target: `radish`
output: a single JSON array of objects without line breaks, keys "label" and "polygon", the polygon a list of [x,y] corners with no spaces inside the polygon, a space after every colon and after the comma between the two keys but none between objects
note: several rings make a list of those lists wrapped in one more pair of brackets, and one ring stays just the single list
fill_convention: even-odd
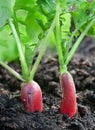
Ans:
[{"label": "radish", "polygon": [[62,101],[60,107],[60,113],[65,114],[66,114],[70,117],[73,117],[76,113],[77,107],[76,98],[76,94],[74,82],[72,78],[72,77],[69,72],[67,72],[61,75],[61,84],[63,91],[63,96]]},{"label": "radish", "polygon": [[[50,27],[44,32],[45,34],[45,38],[44,36],[42,40],[41,38],[41,42],[40,44],[41,50],[39,52],[37,57],[35,61],[34,58],[36,55],[37,54],[36,51],[38,48],[37,44],[39,43],[39,40],[35,39],[37,41],[38,41],[35,45],[34,39],[30,44],[30,42],[25,43],[25,45],[20,41],[22,41],[19,36],[18,34],[19,26],[18,29],[17,29],[14,23],[15,23],[15,19],[11,18],[8,19],[8,23],[10,26],[10,28],[15,39],[18,51],[18,54],[17,54],[19,58],[21,67],[21,74],[20,74],[13,69],[8,65],[2,61],[0,59],[0,65],[1,65],[6,69],[13,75],[22,82],[21,89],[21,101],[23,102],[24,106],[25,107],[27,111],[32,112],[38,111],[41,112],[43,111],[42,94],[42,92],[39,85],[34,81],[33,80],[36,72],[39,66],[41,60],[44,54],[47,47],[48,42],[51,35],[55,27],[56,21],[56,15],[55,15],[51,22]],[[50,20],[46,22],[48,23],[49,22],[50,24]],[[41,32],[42,34],[42,29]],[[33,21],[35,21],[34,19]],[[18,24],[17,22],[16,24]],[[34,24],[33,25],[34,27]],[[40,32],[39,33],[40,35]]]},{"label": "radish", "polygon": [[25,83],[24,82],[21,86],[21,101],[23,102],[24,106],[25,107],[27,111],[31,112],[35,112],[36,111],[42,112],[42,92],[39,85],[34,81],[31,81],[31,82],[27,84]]},{"label": "radish", "polygon": [[[44,3],[44,8],[43,6],[43,2],[37,2],[33,4],[33,8],[38,10],[32,11],[34,10],[31,8],[26,15],[25,20],[19,24],[20,19],[18,22],[16,15],[15,16],[13,12],[19,10],[14,10],[16,6],[17,3],[15,2],[13,7],[8,14],[4,15],[6,16],[3,25],[2,22],[2,17],[0,25],[1,24],[0,28],[7,24],[6,23],[6,19],[9,25],[12,32],[10,32],[14,37],[18,51],[17,50],[17,55],[20,61],[21,70],[21,74],[20,74],[6,64],[9,61],[7,60],[12,61],[11,56],[11,58],[7,58],[2,55],[0,51],[0,55],[1,57],[0,60],[0,65],[1,65],[5,68],[18,79],[25,83],[23,85],[22,83],[21,94],[21,99],[23,102],[26,109],[31,112],[40,111],[41,113],[42,109],[42,93],[40,88],[38,84],[34,81],[33,80],[36,72],[38,68],[43,55],[44,55],[48,44],[52,40],[50,39],[54,40],[51,42],[56,42],[56,46],[58,55],[59,64],[61,79],[61,84],[64,91],[63,92],[63,97],[62,102],[60,108],[60,112],[64,114],[68,114],[72,118],[76,112],[76,98],[74,82],[69,73],[67,73],[67,67],[69,63],[81,42],[86,35],[94,36],[94,32],[90,34],[90,29],[94,28],[95,20],[93,9],[91,10],[89,15],[85,14],[82,15],[87,17],[85,18],[87,19],[81,19],[81,17],[79,21],[76,19],[79,19],[77,15],[81,16],[81,9],[85,10],[84,13],[87,9],[83,6],[82,2],[81,4],[80,2],[81,8],[76,8],[72,11],[68,10],[70,8],[68,2],[61,2],[61,0],[57,0],[55,1],[51,1],[51,3],[47,2]],[[22,34],[21,29],[19,29],[23,26],[21,25],[22,23],[26,31],[25,33],[24,31],[23,38],[25,39],[22,39],[20,34]],[[5,4],[2,1],[1,4],[4,9],[7,9]],[[43,36],[40,40],[39,36],[41,33]],[[40,16],[37,11],[40,10]],[[36,60],[34,60],[34,58],[37,54]],[[85,6],[86,8],[86,3],[88,6],[88,1],[87,3],[86,1]],[[11,5],[12,4],[8,4],[8,8],[10,9],[9,5]],[[90,16],[94,16],[89,19],[88,21],[89,17]],[[73,19],[74,23],[72,24],[71,20],[72,21]],[[74,26],[74,27],[73,31],[71,28]],[[22,43],[23,40],[26,43]],[[40,46],[41,49],[39,49],[39,44]],[[71,8],[72,6],[74,4],[71,4]],[[52,6],[54,8],[49,8]],[[35,25],[36,23],[37,27],[33,25]],[[37,51],[38,50],[38,54],[36,53]],[[10,45],[10,41],[9,39],[9,43]],[[5,56],[5,52],[4,50],[4,54]],[[13,57],[15,58],[15,54]],[[93,1],[92,4],[93,6]],[[26,12],[26,7],[25,10]],[[34,17],[29,17],[32,16]],[[48,24],[48,29],[47,27]],[[33,32],[35,33],[30,33]],[[6,52],[7,55],[7,50]],[[5,61],[6,63],[3,62]],[[38,16],[39,15],[39,19]],[[6,48],[7,49],[7,45]]]}]

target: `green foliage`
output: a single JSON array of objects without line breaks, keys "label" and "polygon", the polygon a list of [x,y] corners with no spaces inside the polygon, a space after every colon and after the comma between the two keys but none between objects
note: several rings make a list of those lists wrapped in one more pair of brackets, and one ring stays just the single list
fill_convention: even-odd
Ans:
[{"label": "green foliage", "polygon": [[31,70],[31,66],[35,53],[35,51],[37,44],[25,44],[25,56],[26,60],[29,70]]},{"label": "green foliage", "polygon": [[68,44],[69,37],[71,33],[70,34],[71,22],[71,14],[69,13],[64,13],[66,14],[61,14],[60,18],[61,28],[61,44],[64,57],[66,57],[66,56],[68,52],[69,47],[70,49],[70,43]]},{"label": "green foliage", "polygon": [[32,9],[30,13],[29,11],[25,21],[26,29],[28,36],[29,36],[33,43],[37,43],[39,39],[38,37],[40,33],[41,34],[43,31],[43,29],[46,22],[46,19],[44,15],[43,15],[39,12],[37,7],[36,7]]},{"label": "green foliage", "polygon": [[64,14],[60,16],[61,28],[61,39],[66,40],[70,34],[71,20],[71,14],[69,13],[65,13],[67,14]]},{"label": "green foliage", "polygon": [[17,58],[18,56],[17,51],[17,47],[13,37],[11,34],[11,31],[8,26],[3,27],[6,23],[9,18],[12,17],[13,6],[14,6],[15,1],[13,0],[2,0],[4,1],[0,1],[0,28],[3,28],[1,29],[0,30],[0,60],[4,61],[9,62]]},{"label": "green foliage", "polygon": [[0,60],[7,62],[9,62],[17,58],[18,56],[17,52],[17,48],[16,43],[12,35],[11,36],[11,31],[7,25],[6,27],[0,30]]},{"label": "green foliage", "polygon": [[38,0],[37,2],[39,6],[41,13],[47,16],[50,16],[48,17],[49,19],[51,15],[55,12],[56,8],[56,4],[55,0],[43,0],[45,1],[41,0]]},{"label": "green foliage", "polygon": [[12,7],[14,2],[14,0],[12,4],[12,0],[1,0],[0,3],[0,28],[4,26],[6,23],[6,19],[7,21],[9,17],[10,18],[12,14]]},{"label": "green foliage", "polygon": [[83,3],[88,1],[86,0],[67,0],[67,8],[71,7],[70,8],[71,10],[71,8],[74,9],[72,7],[78,7]]},{"label": "green foliage", "polygon": [[23,0],[16,0],[16,2],[14,8],[16,10],[22,9],[27,10],[31,10],[31,8],[32,8],[36,5],[36,1],[38,0],[27,0],[29,1]]},{"label": "green foliage", "polygon": [[[24,52],[26,61],[28,66],[29,67],[33,59],[35,52],[35,48],[37,51],[37,47],[39,46],[40,41],[44,40],[50,27],[52,21],[56,13],[56,5],[59,4],[60,6],[60,24],[61,44],[64,57],[68,53],[74,38],[74,36],[79,36],[78,31],[83,32],[83,31],[90,22],[95,16],[95,1],[93,0],[91,1],[93,2],[88,2],[88,0],[61,0],[27,0],[29,1],[23,0],[2,0],[4,1],[0,1],[0,28],[3,27],[0,31],[0,41],[0,48],[2,48],[0,52],[0,60],[8,61],[8,62],[13,60],[14,59],[18,56],[18,53],[16,45],[13,37],[12,36],[11,32],[8,27],[9,26],[4,26],[9,18],[13,18],[13,21],[16,28],[19,36],[22,43],[22,45],[25,50]],[[95,34],[95,26],[93,25],[88,32],[87,35],[94,36]],[[54,40],[55,29],[52,34],[54,34],[50,37],[50,41],[55,42],[56,40],[55,38]],[[6,49],[9,51],[8,56]],[[10,43],[12,43],[12,46],[10,46]],[[6,36],[6,37],[3,36],[7,35]]]},{"label": "green foliage", "polygon": [[80,27],[81,29],[81,26],[87,23],[92,19],[95,14],[95,2],[90,3],[88,2],[83,2],[79,5],[81,6],[76,7],[76,8],[73,12],[72,14],[75,26],[75,27],[79,29]]},{"label": "green foliage", "polygon": [[86,35],[89,36],[93,37],[94,39],[95,37],[95,24],[93,24],[93,25],[89,30]]}]

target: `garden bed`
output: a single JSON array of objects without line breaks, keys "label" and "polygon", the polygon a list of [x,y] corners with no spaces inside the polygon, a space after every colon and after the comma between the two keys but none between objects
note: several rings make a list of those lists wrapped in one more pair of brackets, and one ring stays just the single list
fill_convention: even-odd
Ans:
[{"label": "garden bed", "polygon": [[[48,58],[44,57],[35,76],[35,81],[37,81],[41,87],[43,91],[43,112],[41,113],[38,112],[32,113],[27,112],[24,108],[23,105],[20,100],[20,82],[12,76],[4,69],[0,66],[0,130],[95,130],[95,49],[94,45],[95,43],[91,44],[91,40],[87,39],[83,42],[87,44],[82,44],[70,63],[68,68],[74,79],[76,87],[77,95],[77,103],[78,109],[76,115],[71,119],[69,119],[67,115],[63,115],[59,113],[59,107],[62,97],[61,88],[59,84],[59,72],[57,56],[51,57],[49,56]],[[16,69],[17,73],[21,71],[18,63],[12,63],[9,65]]]}]

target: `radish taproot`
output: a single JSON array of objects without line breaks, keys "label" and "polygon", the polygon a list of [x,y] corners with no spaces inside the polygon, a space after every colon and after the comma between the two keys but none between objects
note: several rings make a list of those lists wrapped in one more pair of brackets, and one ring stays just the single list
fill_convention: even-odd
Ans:
[{"label": "radish taproot", "polygon": [[76,113],[77,108],[76,97],[76,92],[74,82],[72,77],[70,73],[68,72],[65,73],[61,75],[60,83],[62,87],[63,92],[63,96],[62,101],[60,107],[60,113],[63,114],[67,114],[70,118],[74,116]]},{"label": "radish taproot", "polygon": [[27,84],[28,83],[23,83],[21,86],[21,101],[23,102],[24,106],[25,107],[27,111],[32,112],[33,112],[37,111],[42,112],[42,105],[43,107],[42,100],[42,92],[39,85],[34,81],[31,81],[31,82]]}]

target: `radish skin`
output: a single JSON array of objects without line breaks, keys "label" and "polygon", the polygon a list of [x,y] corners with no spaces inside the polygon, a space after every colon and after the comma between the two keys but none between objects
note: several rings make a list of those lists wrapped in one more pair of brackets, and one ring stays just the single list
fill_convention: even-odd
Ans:
[{"label": "radish skin", "polygon": [[39,85],[34,81],[31,81],[31,82],[27,84],[28,83],[23,83],[21,86],[21,101],[23,102],[24,106],[25,107],[27,111],[32,112],[33,112],[37,111],[42,112],[43,108],[41,107],[43,106],[42,101],[42,92]]},{"label": "radish skin", "polygon": [[60,113],[63,114],[67,114],[70,118],[74,116],[76,113],[77,108],[76,97],[76,92],[74,82],[72,77],[69,72],[67,72],[63,74],[62,73],[60,81],[62,82],[60,82],[62,87],[63,95],[62,101],[60,107]]}]

